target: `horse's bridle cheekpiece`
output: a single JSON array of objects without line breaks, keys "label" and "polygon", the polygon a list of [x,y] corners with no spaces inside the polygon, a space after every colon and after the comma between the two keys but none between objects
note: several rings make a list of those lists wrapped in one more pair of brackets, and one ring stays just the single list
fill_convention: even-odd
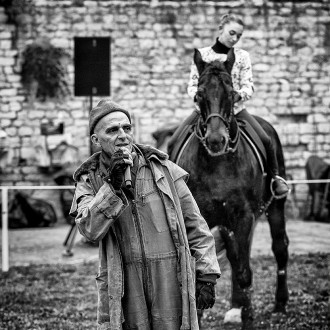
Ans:
[{"label": "horse's bridle cheekpiece", "polygon": [[[231,93],[232,87],[232,82],[231,75],[226,72],[217,72],[217,76],[219,76],[221,82],[231,98],[230,103],[230,114],[228,119],[227,119],[219,113],[212,113],[207,116],[205,120],[200,116],[194,128],[194,132],[196,136],[201,142],[210,156],[214,157],[223,155],[229,153],[235,152],[237,148],[240,135],[238,128],[234,137],[230,139],[229,128],[233,118],[233,94]],[[208,148],[206,141],[205,133],[205,129],[210,119],[219,118],[224,124],[228,133],[229,138],[229,142],[226,147],[225,151],[213,152]],[[230,89],[227,84],[224,83],[224,79],[222,79],[222,76],[230,77],[229,78],[231,84]]]}]

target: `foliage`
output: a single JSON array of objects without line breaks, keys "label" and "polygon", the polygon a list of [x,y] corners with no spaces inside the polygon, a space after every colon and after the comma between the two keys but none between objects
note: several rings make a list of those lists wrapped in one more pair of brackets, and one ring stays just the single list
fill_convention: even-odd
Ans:
[{"label": "foliage", "polygon": [[5,9],[5,12],[8,17],[8,23],[11,24],[20,25],[21,19],[20,21],[20,17],[23,15],[33,15],[35,11],[35,7],[33,1],[34,0],[1,0],[0,3]]},{"label": "foliage", "polygon": [[[46,329],[68,329],[76,329],[85,330],[95,328],[97,297],[95,282],[95,275],[97,268],[97,262],[73,266],[45,265],[22,267],[12,267],[7,274],[0,274],[0,286],[2,290],[0,297],[0,328],[9,330],[18,329],[33,329],[37,330]],[[255,329],[328,329],[327,310],[329,296],[328,277],[328,256],[324,254],[311,254],[307,255],[292,255],[288,267],[288,281],[290,296],[286,315],[270,313],[274,299],[276,269],[273,257],[258,257],[251,260],[254,271],[254,289],[252,301],[255,313]],[[217,299],[214,308],[206,311],[202,320],[202,330],[223,329],[228,330],[240,329],[240,326],[222,325],[224,314],[230,307],[230,271],[225,269],[222,277],[217,286]]]},{"label": "foliage", "polygon": [[26,47],[23,53],[22,74],[22,82],[25,88],[32,94],[35,92],[36,97],[44,101],[48,97],[56,97],[60,98],[69,94],[68,84],[66,80],[66,69],[64,65],[64,60],[67,55],[64,49],[52,46],[47,40],[43,40],[31,44]]}]

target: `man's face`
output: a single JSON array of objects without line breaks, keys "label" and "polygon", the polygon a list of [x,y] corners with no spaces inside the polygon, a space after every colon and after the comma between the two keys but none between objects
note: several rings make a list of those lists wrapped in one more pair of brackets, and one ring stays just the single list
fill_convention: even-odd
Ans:
[{"label": "man's face", "polygon": [[116,111],[108,114],[102,118],[97,124],[91,137],[92,142],[97,146],[101,146],[102,150],[110,156],[115,152],[120,149],[124,147],[130,152],[132,151],[133,138],[132,127],[128,118],[123,112]]},{"label": "man's face", "polygon": [[224,45],[229,48],[233,47],[239,40],[241,38],[244,29],[243,26],[237,23],[232,21],[224,25],[222,29],[219,32],[219,41]]}]

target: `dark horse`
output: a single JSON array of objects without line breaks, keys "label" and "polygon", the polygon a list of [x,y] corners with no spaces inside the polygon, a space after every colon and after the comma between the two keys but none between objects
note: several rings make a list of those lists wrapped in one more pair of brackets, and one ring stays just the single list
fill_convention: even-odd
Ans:
[{"label": "dark horse", "polygon": [[[279,312],[285,312],[285,308],[288,298],[287,279],[288,241],[285,227],[284,208],[285,199],[274,199],[269,188],[270,180],[264,173],[255,154],[240,131],[240,125],[233,113],[233,90],[230,72],[232,67],[234,53],[230,52],[227,61],[223,63],[216,61],[209,63],[203,61],[198,50],[195,50],[194,60],[200,75],[196,99],[202,112],[194,127],[194,131],[182,147],[175,162],[188,171],[190,175],[188,185],[197,202],[203,215],[211,228],[218,230],[215,236],[215,240],[219,235],[221,248],[225,248],[232,270],[232,310],[241,309],[241,318],[244,329],[251,328],[253,324],[253,313],[251,303],[250,288],[252,284],[252,272],[250,266],[250,248],[256,220],[265,210],[270,227],[272,240],[272,249],[277,262],[277,285],[274,311]],[[284,159],[281,145],[277,134],[272,126],[264,120],[256,117],[272,139],[276,149],[281,176],[285,177]]]},{"label": "dark horse", "polygon": [[[308,199],[311,198],[310,209],[308,214],[305,218],[305,220],[311,220],[323,222],[330,222],[330,183],[309,183],[308,186],[309,190],[309,194]],[[330,165],[318,156],[313,155],[308,158],[305,166],[306,176],[307,180],[330,179]]]}]

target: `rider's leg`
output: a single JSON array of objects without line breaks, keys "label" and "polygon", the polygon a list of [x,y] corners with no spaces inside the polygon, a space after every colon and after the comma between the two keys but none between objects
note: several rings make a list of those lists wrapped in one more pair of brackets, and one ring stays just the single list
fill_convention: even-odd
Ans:
[{"label": "rider's leg", "polygon": [[268,162],[268,172],[274,180],[274,187],[275,195],[279,196],[288,193],[289,189],[283,178],[279,176],[278,164],[275,150],[270,137],[265,131],[256,119],[245,109],[241,111],[235,116],[239,119],[244,119],[251,125],[258,135],[263,143],[266,150]]},{"label": "rider's leg", "polygon": [[171,137],[168,143],[168,154],[170,155],[174,147],[174,145],[178,140],[181,135],[185,133],[185,132],[184,128],[193,124],[199,116],[200,115],[200,111],[196,108],[178,127],[175,131],[173,135]]}]

